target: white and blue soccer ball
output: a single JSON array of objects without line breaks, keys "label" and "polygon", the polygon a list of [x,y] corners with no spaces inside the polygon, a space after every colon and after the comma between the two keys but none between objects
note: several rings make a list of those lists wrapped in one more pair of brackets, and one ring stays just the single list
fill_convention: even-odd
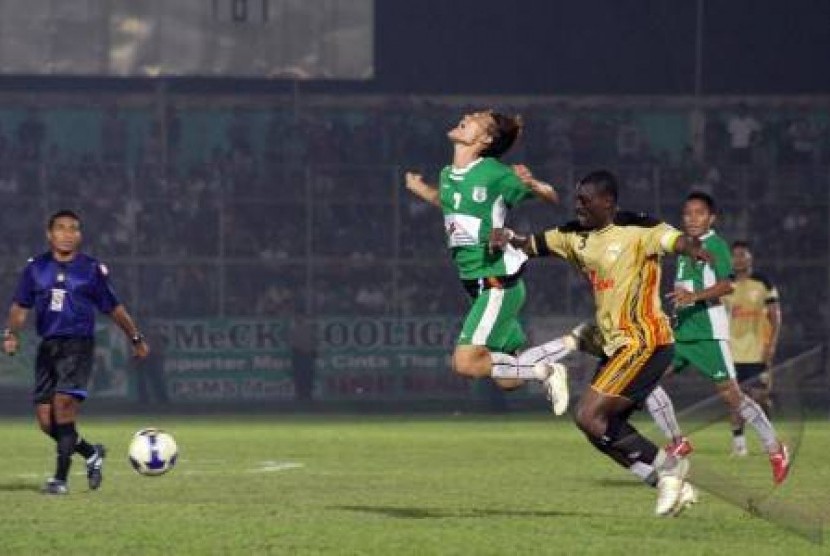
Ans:
[{"label": "white and blue soccer ball", "polygon": [[170,471],[175,465],[178,454],[178,447],[172,435],[160,429],[154,428],[146,428],[135,433],[129,447],[128,457],[132,466],[139,474],[147,476],[158,476]]}]

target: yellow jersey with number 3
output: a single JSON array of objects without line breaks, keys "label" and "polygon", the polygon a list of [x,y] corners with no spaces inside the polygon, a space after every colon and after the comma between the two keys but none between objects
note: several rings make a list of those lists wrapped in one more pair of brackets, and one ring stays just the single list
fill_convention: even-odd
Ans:
[{"label": "yellow jersey with number 3", "polygon": [[662,308],[660,296],[661,274],[661,257],[672,250],[681,232],[664,222],[639,214],[620,212],[616,216],[613,223],[604,228],[596,230],[585,229],[575,222],[537,234],[531,240],[530,253],[537,256],[554,255],[569,261],[585,276],[592,288],[596,307],[596,321],[601,331],[604,352],[610,356],[622,347],[633,343],[645,347],[653,347],[674,343],[669,320]]}]

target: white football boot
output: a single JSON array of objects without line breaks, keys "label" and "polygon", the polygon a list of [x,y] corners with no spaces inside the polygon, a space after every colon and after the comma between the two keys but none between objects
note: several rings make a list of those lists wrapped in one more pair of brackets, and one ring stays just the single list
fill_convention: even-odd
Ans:
[{"label": "white football boot", "polygon": [[689,460],[684,458],[674,458],[674,465],[669,468],[658,469],[658,481],[657,485],[658,495],[655,511],[656,515],[662,517],[673,515],[680,504],[686,477],[690,468]]},{"label": "white football boot", "polygon": [[675,508],[671,513],[672,516],[677,516],[681,513],[688,507],[697,503],[698,501],[698,496],[697,489],[694,488],[692,484],[688,482],[684,482],[681,491],[680,498]]},{"label": "white football boot", "polygon": [[552,410],[555,415],[559,416],[565,413],[568,407],[569,401],[569,391],[567,369],[564,365],[557,363],[550,364],[545,362],[538,362],[534,367],[534,373],[541,381],[546,397],[550,403]]}]

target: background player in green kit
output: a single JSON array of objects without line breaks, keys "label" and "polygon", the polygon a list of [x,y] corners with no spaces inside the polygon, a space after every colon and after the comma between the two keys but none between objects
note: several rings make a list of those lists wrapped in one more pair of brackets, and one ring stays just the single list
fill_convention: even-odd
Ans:
[{"label": "background player in green kit", "polygon": [[442,209],[448,246],[462,282],[472,301],[452,358],[454,371],[466,377],[492,377],[503,389],[515,388],[525,380],[541,380],[555,412],[560,415],[567,407],[567,378],[564,366],[554,363],[575,348],[575,341],[568,337],[550,342],[515,355],[526,343],[526,337],[517,318],[525,300],[525,286],[520,276],[528,256],[511,247],[502,251],[489,249],[489,237],[492,229],[504,227],[508,210],[533,196],[551,203],[559,202],[554,187],[535,178],[526,167],[519,165],[510,167],[497,160],[512,147],[521,130],[521,119],[488,110],[467,114],[447,135],[453,146],[452,164],[441,170],[438,187],[428,185],[418,173],[406,172],[406,187],[420,198]]},{"label": "background player in green kit", "polygon": [[[702,192],[693,192],[687,196],[683,209],[683,225],[686,233],[702,242],[704,249],[713,255],[714,263],[696,262],[685,256],[679,256],[674,290],[669,296],[675,305],[676,323],[674,327],[675,351],[672,367],[677,372],[692,366],[715,383],[717,390],[735,416],[754,427],[769,455],[775,484],[783,482],[789,472],[789,457],[786,446],[777,439],[774,428],[758,404],[741,391],[736,380],[735,369],[729,345],[729,319],[721,298],[731,293],[733,276],[730,247],[712,228],[716,217],[716,206],[711,196]],[[663,431],[676,437],[682,436],[680,431]]]}]

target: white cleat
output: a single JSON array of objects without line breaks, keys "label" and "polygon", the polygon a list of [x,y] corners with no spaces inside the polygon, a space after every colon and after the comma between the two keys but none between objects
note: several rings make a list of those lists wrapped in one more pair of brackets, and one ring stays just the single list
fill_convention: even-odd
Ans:
[{"label": "white cleat", "polygon": [[657,485],[658,495],[655,511],[656,515],[662,517],[675,515],[680,506],[686,477],[688,473],[690,466],[688,459],[676,459],[672,468],[658,470],[659,477]]},{"label": "white cleat", "polygon": [[698,493],[691,483],[684,482],[681,491],[680,498],[676,506],[671,513],[672,516],[677,516],[690,506],[698,503]]},{"label": "white cleat", "polygon": [[541,361],[534,366],[534,372],[542,382],[546,397],[550,403],[553,413],[558,416],[564,414],[567,410],[569,402],[569,391],[567,369],[564,365],[557,363],[549,364]]},{"label": "white cleat", "polygon": [[744,457],[748,456],[748,449],[745,437],[741,436],[742,437],[733,437],[733,442],[731,456],[734,457]]}]

